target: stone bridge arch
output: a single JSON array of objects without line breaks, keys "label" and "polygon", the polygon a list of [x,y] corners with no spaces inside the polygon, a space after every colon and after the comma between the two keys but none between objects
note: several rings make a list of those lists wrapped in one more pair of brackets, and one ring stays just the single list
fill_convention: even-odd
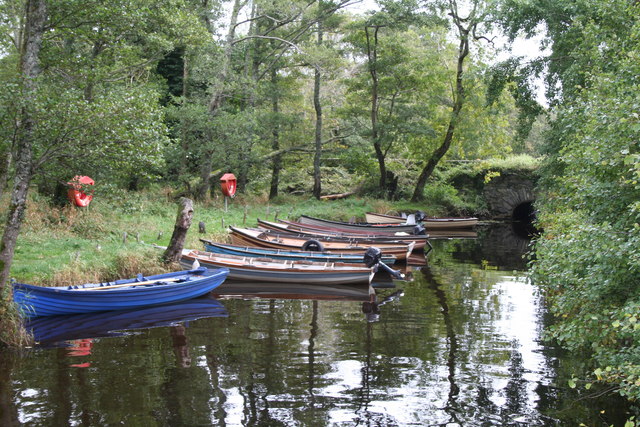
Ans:
[{"label": "stone bridge arch", "polygon": [[509,173],[503,173],[499,176],[494,177],[483,187],[483,195],[486,201],[489,212],[489,217],[497,219],[530,220],[535,216],[533,204],[536,199],[535,188],[535,178],[529,174]]}]

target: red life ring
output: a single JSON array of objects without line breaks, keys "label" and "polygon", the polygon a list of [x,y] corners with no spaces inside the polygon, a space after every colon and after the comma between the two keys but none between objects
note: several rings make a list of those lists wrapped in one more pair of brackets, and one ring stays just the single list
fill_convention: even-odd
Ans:
[{"label": "red life ring", "polygon": [[93,196],[92,194],[86,194],[83,190],[83,185],[94,185],[94,180],[87,176],[75,176],[68,184],[70,187],[68,191],[68,198],[75,206],[84,207],[88,206],[92,200]]},{"label": "red life ring", "polygon": [[237,181],[235,175],[231,173],[225,173],[220,179],[221,186],[221,190],[224,196],[227,196],[233,198],[235,194],[237,187]]},{"label": "red life ring", "polygon": [[84,207],[88,206],[91,201],[93,196],[74,189],[68,189],[68,198],[75,206]]}]

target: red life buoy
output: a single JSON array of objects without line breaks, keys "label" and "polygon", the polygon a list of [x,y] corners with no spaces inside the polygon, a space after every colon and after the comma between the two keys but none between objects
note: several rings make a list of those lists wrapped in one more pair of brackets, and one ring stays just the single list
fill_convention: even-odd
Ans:
[{"label": "red life buoy", "polygon": [[83,191],[83,186],[90,185],[94,185],[94,180],[87,176],[75,176],[68,184],[70,187],[68,191],[68,198],[75,206],[84,207],[88,206],[92,200],[93,196],[92,194],[88,194]]},{"label": "red life buoy", "polygon": [[224,196],[232,197],[233,198],[235,194],[237,187],[237,181],[235,175],[231,173],[227,173],[222,176],[220,180],[221,186],[221,190]]}]

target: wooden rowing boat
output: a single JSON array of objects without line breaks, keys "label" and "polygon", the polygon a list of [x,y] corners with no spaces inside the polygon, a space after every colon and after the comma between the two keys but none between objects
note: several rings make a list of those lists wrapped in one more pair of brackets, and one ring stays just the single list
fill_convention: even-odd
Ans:
[{"label": "wooden rowing boat", "polygon": [[412,234],[425,234],[423,229],[418,225],[412,224],[379,224],[357,223],[349,223],[329,220],[302,215],[299,219],[298,224],[317,227],[322,227],[331,231],[354,232],[368,234],[389,234],[393,235],[397,233]]},{"label": "wooden rowing boat", "polygon": [[[342,253],[358,254],[363,255],[368,247],[345,242],[335,242],[313,239],[307,239],[295,237],[279,236],[271,236],[263,231],[231,227],[230,237],[234,245],[244,246],[243,245],[268,248],[301,250],[306,243],[314,240],[320,243],[325,249],[333,252]],[[383,254],[387,255],[392,254],[399,260],[404,260],[409,256],[415,245],[414,241],[406,244],[376,244],[375,246],[382,250]]]},{"label": "wooden rowing boat", "polygon": [[135,278],[118,280],[106,283],[51,287],[46,287],[15,283],[13,287],[13,298],[25,317],[30,317],[118,310],[170,303],[187,300],[209,293],[225,280],[229,272],[225,269],[210,270],[206,268],[187,270],[145,277],[141,275]]},{"label": "wooden rowing boat", "polygon": [[[445,229],[468,228],[474,227],[478,222],[478,218],[474,217],[416,217],[417,221],[423,225],[427,231]],[[365,215],[367,223],[388,224],[404,224],[407,220],[407,218],[392,215],[380,214],[368,212]]]},{"label": "wooden rowing boat", "polygon": [[422,220],[422,223],[427,230],[441,230],[463,228],[472,228],[478,224],[478,218],[472,217],[440,217],[438,218],[426,218]]},{"label": "wooden rowing boat", "polygon": [[183,250],[180,263],[184,266],[192,266],[194,262],[198,261],[199,265],[207,267],[223,267],[229,270],[229,280],[292,283],[329,284],[335,285],[340,284],[347,284],[370,283],[372,278],[375,273],[375,269],[361,264],[333,263],[320,263],[305,261],[276,260],[267,258],[243,257],[239,256],[215,254],[208,252],[192,250]]},{"label": "wooden rowing boat", "polygon": [[295,226],[284,223],[276,223],[258,219],[259,228],[270,234],[276,233],[279,234],[285,233],[289,235],[309,239],[321,239],[328,240],[357,242],[360,246],[373,245],[381,243],[406,244],[410,242],[415,242],[414,250],[424,248],[428,243],[428,235],[404,235],[366,234],[349,233],[302,229]]},{"label": "wooden rowing boat", "polygon": [[[203,239],[200,239],[204,245],[205,251],[214,253],[240,256],[265,257],[276,259],[297,260],[301,260],[317,262],[331,262],[360,263],[364,263],[364,257],[360,254],[337,253],[327,251],[323,252],[313,251],[289,250],[264,248],[253,246],[242,246],[225,244]],[[382,261],[386,264],[393,265],[396,261],[396,257],[392,255],[382,255]]]},{"label": "wooden rowing boat", "polygon": [[367,223],[388,224],[403,224],[407,223],[408,218],[407,217],[392,215],[382,214],[371,212],[366,212],[365,215],[365,220]]}]

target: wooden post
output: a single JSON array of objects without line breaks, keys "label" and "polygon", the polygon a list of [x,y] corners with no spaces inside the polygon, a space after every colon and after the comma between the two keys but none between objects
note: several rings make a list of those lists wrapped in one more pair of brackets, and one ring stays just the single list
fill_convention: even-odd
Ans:
[{"label": "wooden post", "polygon": [[192,222],[194,210],[192,200],[184,197],[179,200],[179,209],[173,233],[169,244],[162,257],[165,263],[179,262],[188,230]]}]

